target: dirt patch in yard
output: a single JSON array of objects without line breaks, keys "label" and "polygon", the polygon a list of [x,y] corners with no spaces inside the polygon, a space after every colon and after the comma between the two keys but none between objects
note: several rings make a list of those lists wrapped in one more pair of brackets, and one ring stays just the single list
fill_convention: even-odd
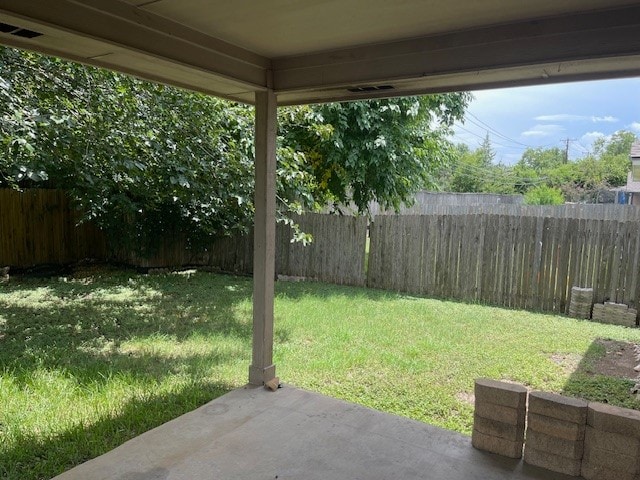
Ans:
[{"label": "dirt patch in yard", "polygon": [[634,371],[634,367],[639,363],[636,359],[635,345],[633,343],[618,341],[600,339],[595,342],[605,349],[605,355],[594,361],[589,373],[598,374],[614,377],[628,379],[636,379],[639,373]]},{"label": "dirt patch in yard", "polygon": [[627,342],[601,339],[597,339],[594,343],[599,348],[604,350],[605,354],[596,358],[586,358],[578,354],[565,354],[557,353],[550,355],[550,359],[555,363],[562,367],[568,375],[578,370],[591,375],[602,375],[619,378],[628,379],[635,379],[639,374],[633,369],[640,363],[636,358],[635,344]]}]

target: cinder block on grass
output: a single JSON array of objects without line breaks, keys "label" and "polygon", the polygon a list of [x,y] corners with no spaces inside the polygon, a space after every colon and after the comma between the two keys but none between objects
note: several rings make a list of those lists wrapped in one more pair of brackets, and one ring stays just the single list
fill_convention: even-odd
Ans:
[{"label": "cinder block on grass", "polygon": [[609,469],[601,465],[593,464],[588,461],[583,459],[581,470],[582,477],[587,480],[640,480],[640,476],[635,474],[623,473],[619,471]]},{"label": "cinder block on grass", "polygon": [[639,439],[618,434],[595,429],[587,425],[585,433],[585,444],[588,444],[592,447],[603,450],[610,451],[625,455],[631,456],[640,457],[640,441]]},{"label": "cinder block on grass", "polygon": [[597,430],[600,430],[634,438],[640,438],[640,411],[623,408],[595,402],[589,403],[587,418],[587,424]]},{"label": "cinder block on grass", "polygon": [[527,449],[531,448],[541,452],[545,452],[574,460],[579,460],[583,457],[584,441],[576,441],[568,440],[552,436],[528,429],[525,442]]},{"label": "cinder block on grass", "polygon": [[529,412],[578,424],[586,424],[587,410],[588,405],[585,401],[552,393],[534,391],[529,393],[529,404],[528,408]]},{"label": "cinder block on grass", "polygon": [[472,433],[472,444],[475,448],[511,458],[517,459],[522,457],[523,444],[522,441],[511,441],[506,439],[484,434],[474,429]]},{"label": "cinder block on grass", "polygon": [[529,464],[557,472],[572,476],[579,476],[581,472],[581,459],[571,459],[547,452],[541,451],[527,445],[524,452],[524,461]]},{"label": "cinder block on grass", "polygon": [[585,429],[585,425],[561,420],[533,413],[528,413],[528,428],[535,431],[559,438],[576,441],[584,440]]},{"label": "cinder block on grass", "polygon": [[512,458],[521,458],[524,439],[527,391],[523,386],[487,379],[478,379],[475,383],[475,400],[474,427],[472,437],[472,445],[476,448]]},{"label": "cinder block on grass", "polygon": [[626,474],[638,474],[639,458],[635,456],[626,455],[608,450],[597,448],[590,444],[585,442],[584,456],[583,460],[593,465],[597,465],[604,468]]},{"label": "cinder block on grass", "polygon": [[513,425],[524,425],[525,420],[524,409],[520,409],[503,406],[485,402],[476,402],[475,409],[475,414],[479,416],[487,419],[499,421]]},{"label": "cinder block on grass", "polygon": [[529,397],[529,409],[524,461],[549,470],[574,476],[580,476],[582,458],[584,449],[584,440],[588,404],[584,401],[555,394],[543,392],[532,392]]},{"label": "cinder block on grass", "polygon": [[511,441],[521,442],[524,437],[524,423],[515,425],[481,417],[477,413],[474,417],[474,429],[486,435],[490,435],[496,437],[505,439]]},{"label": "cinder block on grass", "polygon": [[640,412],[632,410],[595,402],[590,404],[588,409],[582,472],[583,477],[588,480],[606,480],[610,479],[623,480],[640,480]]},{"label": "cinder block on grass", "polygon": [[527,389],[520,385],[482,378],[475,381],[475,394],[476,404],[481,403],[489,403],[518,409],[522,409],[526,408],[527,393]]}]

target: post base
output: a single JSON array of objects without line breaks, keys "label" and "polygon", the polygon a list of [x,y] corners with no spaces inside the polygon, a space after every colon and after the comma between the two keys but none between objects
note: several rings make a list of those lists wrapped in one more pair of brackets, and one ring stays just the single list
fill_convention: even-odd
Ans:
[{"label": "post base", "polygon": [[273,364],[265,368],[255,367],[252,364],[249,368],[249,384],[253,385],[262,386],[267,382],[275,378],[275,366]]}]

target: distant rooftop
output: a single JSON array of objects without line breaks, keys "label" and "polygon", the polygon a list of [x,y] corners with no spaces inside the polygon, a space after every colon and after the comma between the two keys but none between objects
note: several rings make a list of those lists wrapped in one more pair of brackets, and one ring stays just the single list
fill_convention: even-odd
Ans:
[{"label": "distant rooftop", "polygon": [[640,141],[639,141],[637,142],[636,142],[631,146],[630,157],[635,158],[640,158]]}]

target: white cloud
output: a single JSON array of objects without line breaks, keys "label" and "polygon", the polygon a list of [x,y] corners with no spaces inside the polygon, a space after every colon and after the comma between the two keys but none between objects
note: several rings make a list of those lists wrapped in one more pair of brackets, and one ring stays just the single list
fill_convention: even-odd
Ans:
[{"label": "white cloud", "polygon": [[552,115],[544,115],[536,116],[534,119],[538,121],[574,121],[583,120],[589,117],[579,115],[567,114],[554,114]]},{"label": "white cloud", "polygon": [[590,150],[594,142],[599,139],[603,139],[607,140],[611,138],[611,135],[604,134],[603,132],[595,131],[585,133],[581,136],[578,142],[582,147],[582,148],[586,150]]},{"label": "white cloud", "polygon": [[601,122],[610,123],[615,123],[619,121],[619,119],[615,117],[611,116],[605,116],[601,117],[595,116],[591,116],[591,121],[595,123]]},{"label": "white cloud", "polygon": [[545,137],[555,135],[565,131],[565,129],[563,126],[555,124],[540,124],[534,126],[523,132],[519,135],[526,137]]},{"label": "white cloud", "polygon": [[542,115],[534,117],[535,120],[540,121],[562,122],[581,121],[590,121],[594,123],[614,123],[619,121],[619,119],[613,116],[591,116],[570,114],[562,113],[563,114]]},{"label": "white cloud", "polygon": [[627,127],[634,131],[639,132],[640,132],[640,122],[633,122]]}]

